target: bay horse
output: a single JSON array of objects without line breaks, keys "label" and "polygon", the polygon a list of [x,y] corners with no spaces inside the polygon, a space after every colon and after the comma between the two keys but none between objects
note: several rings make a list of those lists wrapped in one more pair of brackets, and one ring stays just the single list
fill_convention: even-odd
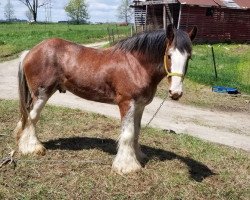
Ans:
[{"label": "bay horse", "polygon": [[115,104],[119,106],[122,127],[118,143],[118,151],[112,165],[112,169],[121,174],[137,171],[141,169],[141,162],[146,156],[141,150],[138,142],[142,115],[146,105],[152,101],[159,83],[166,76],[170,86],[169,91],[169,95],[172,99],[177,100],[182,96],[182,91],[183,79],[187,69],[188,61],[191,56],[192,50],[192,40],[196,37],[197,28],[195,27],[188,33],[182,30],[176,29],[169,25],[166,30],[159,30],[151,32],[141,33],[118,42],[115,46],[105,49],[95,49],[86,47],[64,40],[56,38],[43,41],[21,56],[18,75],[21,118],[15,130],[18,147],[19,151],[23,154],[35,153],[41,155],[45,155],[45,148],[35,135],[35,126],[39,119],[40,114],[47,101],[56,91],[63,92],[68,91],[84,99],[106,103]]}]

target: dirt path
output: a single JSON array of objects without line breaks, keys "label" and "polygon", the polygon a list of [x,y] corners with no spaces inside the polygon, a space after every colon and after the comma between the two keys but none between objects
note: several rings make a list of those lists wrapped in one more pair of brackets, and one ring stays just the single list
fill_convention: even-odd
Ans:
[{"label": "dirt path", "polygon": [[[151,126],[163,129],[173,130],[177,133],[182,133],[189,134],[196,137],[213,142],[222,144],[250,151],[250,114],[223,112],[212,111],[204,109],[183,105],[177,102],[167,100],[164,104],[154,120],[152,121]],[[65,94],[55,93],[49,101],[50,104],[82,109],[86,111],[95,112],[112,117],[119,118],[119,111],[117,106],[93,102],[82,99],[68,92]],[[0,64],[0,99],[17,99],[18,95],[17,90],[17,79],[18,59],[1,63]],[[142,123],[146,124],[155,112],[162,100],[158,98],[154,98],[153,102],[149,105],[146,108],[143,116]],[[87,46],[97,47],[107,44],[102,42]]]}]

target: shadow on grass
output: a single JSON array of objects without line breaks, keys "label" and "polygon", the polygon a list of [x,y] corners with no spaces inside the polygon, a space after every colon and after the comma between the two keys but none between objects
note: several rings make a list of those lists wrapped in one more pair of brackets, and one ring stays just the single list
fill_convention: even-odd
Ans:
[{"label": "shadow on grass", "polygon": [[[117,141],[110,139],[105,139],[85,137],[74,137],[72,138],[60,138],[55,140],[51,140],[44,143],[46,148],[52,150],[60,149],[65,150],[72,150],[74,151],[86,149],[98,149],[113,155],[117,153],[116,146],[117,148]],[[200,182],[207,177],[214,175],[216,174],[205,165],[191,158],[181,156],[172,152],[157,148],[150,147],[142,144],[142,151],[147,154],[148,158],[143,164],[145,165],[148,161],[154,158],[158,158],[161,161],[177,159],[184,163],[188,166],[189,170],[190,177],[195,181]]]}]

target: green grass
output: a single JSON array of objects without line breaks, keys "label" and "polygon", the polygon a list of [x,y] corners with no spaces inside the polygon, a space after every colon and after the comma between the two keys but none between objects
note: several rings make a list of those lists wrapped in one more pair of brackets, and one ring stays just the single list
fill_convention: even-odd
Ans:
[{"label": "green grass", "polygon": [[216,44],[218,45],[213,45],[214,49],[216,62],[217,66],[218,77],[217,81],[215,78],[212,57],[211,48],[207,45],[195,45],[193,49],[193,60],[190,61],[187,78],[192,81],[201,84],[211,86],[219,85],[220,86],[234,87],[238,88],[241,92],[250,94],[250,45],[236,44],[229,44],[231,45],[223,44]]},{"label": "green grass", "polygon": [[55,23],[47,24],[38,24],[16,23],[0,23],[0,61],[5,59],[5,58],[16,54],[26,49],[29,49],[43,40],[48,38],[57,37],[62,38],[83,44],[90,43],[102,40],[108,40],[108,33],[107,28],[114,29],[116,34],[117,28],[120,35],[128,35],[130,32],[130,27],[117,27],[114,25],[105,24],[101,25],[85,25],[59,24]]},{"label": "green grass", "polygon": [[[185,135],[170,134],[156,129],[144,129],[141,134],[141,140],[142,148],[149,158],[145,163],[145,167],[142,171],[125,176],[121,176],[111,172],[111,165],[116,152],[116,143],[120,130],[120,121],[111,119],[104,116],[61,107],[46,106],[38,125],[37,130],[38,136],[47,148],[47,153],[44,157],[15,155],[17,166],[14,170],[9,164],[0,169],[0,199],[144,199],[245,199],[249,199],[249,170],[250,154],[244,151],[210,143]],[[16,101],[0,100],[0,158],[5,156],[16,147],[12,133],[18,119],[18,106]]]}]

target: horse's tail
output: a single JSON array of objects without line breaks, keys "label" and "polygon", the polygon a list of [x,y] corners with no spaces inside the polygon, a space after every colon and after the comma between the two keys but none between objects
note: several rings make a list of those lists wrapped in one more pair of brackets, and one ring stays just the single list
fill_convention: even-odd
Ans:
[{"label": "horse's tail", "polygon": [[22,128],[23,130],[26,124],[27,124],[27,120],[29,116],[29,113],[31,109],[32,99],[31,95],[27,82],[25,74],[23,70],[23,60],[27,54],[28,52],[29,51],[25,51],[21,56],[21,60],[19,64],[18,77],[18,82],[19,88],[18,86],[19,92],[19,104],[21,115]]}]

